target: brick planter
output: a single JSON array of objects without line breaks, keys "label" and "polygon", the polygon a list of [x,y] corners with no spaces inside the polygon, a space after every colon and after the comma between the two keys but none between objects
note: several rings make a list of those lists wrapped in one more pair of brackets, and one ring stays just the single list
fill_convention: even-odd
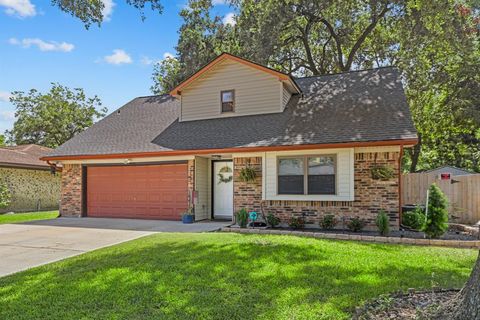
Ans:
[{"label": "brick planter", "polygon": [[265,234],[286,235],[290,235],[314,238],[325,239],[348,240],[379,243],[402,244],[445,247],[458,248],[480,249],[480,240],[451,240],[429,239],[421,239],[407,238],[393,237],[373,236],[358,234],[328,233],[318,232],[300,231],[265,229],[248,229],[224,227],[220,230],[223,232],[230,232],[252,234]]}]

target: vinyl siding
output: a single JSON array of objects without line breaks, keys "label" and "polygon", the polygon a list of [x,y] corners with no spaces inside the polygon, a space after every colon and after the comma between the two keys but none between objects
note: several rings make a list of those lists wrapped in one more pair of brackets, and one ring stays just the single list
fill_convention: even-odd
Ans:
[{"label": "vinyl siding", "polygon": [[195,205],[195,221],[207,219],[210,217],[210,195],[209,172],[209,160],[205,158],[201,157],[195,157],[195,190],[197,193],[197,201]]},{"label": "vinyl siding", "polygon": [[[265,173],[264,177],[265,189],[265,200],[316,201],[354,201],[354,148],[346,148],[344,149],[326,149],[316,150],[296,151],[274,152],[268,152],[264,154],[265,162],[264,169]],[[282,156],[309,155],[319,155],[322,154],[335,154],[337,164],[336,171],[337,195],[277,195],[277,159]]]},{"label": "vinyl siding", "polygon": [[[282,86],[279,85],[279,81],[275,76],[234,61],[227,60],[220,63],[210,70],[184,89],[181,96],[181,121],[215,118],[279,112],[283,110],[279,98],[282,94]],[[224,90],[231,90],[235,90],[235,112],[231,113],[221,113],[221,107],[220,92]]]},{"label": "vinyl siding", "polygon": [[291,95],[291,94],[288,90],[285,85],[282,85],[283,90],[282,95],[282,111],[285,108],[290,99]]}]

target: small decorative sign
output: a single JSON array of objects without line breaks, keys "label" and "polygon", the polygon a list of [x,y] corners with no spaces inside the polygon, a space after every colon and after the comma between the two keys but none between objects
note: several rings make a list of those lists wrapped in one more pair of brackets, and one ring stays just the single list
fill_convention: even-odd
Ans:
[{"label": "small decorative sign", "polygon": [[449,173],[441,173],[440,175],[440,179],[443,180],[450,180],[451,178],[451,174]]}]

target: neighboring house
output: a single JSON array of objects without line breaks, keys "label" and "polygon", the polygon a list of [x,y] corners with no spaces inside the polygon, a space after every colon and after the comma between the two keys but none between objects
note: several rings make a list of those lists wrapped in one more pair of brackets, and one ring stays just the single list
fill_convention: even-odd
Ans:
[{"label": "neighboring house", "polygon": [[[317,223],[324,214],[334,214],[340,217],[362,217],[372,228],[377,213],[383,209],[389,214],[392,227],[398,229],[400,200],[400,165],[403,149],[417,144],[417,137],[398,71],[391,67],[323,76],[296,78],[229,54],[223,53],[166,95],[136,98],[61,146],[44,159],[63,165],[61,211],[62,216],[121,217],[180,220],[181,213],[193,206],[196,220],[219,218],[232,219],[234,212],[242,208],[276,214],[285,224],[291,216],[305,216],[308,223]],[[372,180],[371,169],[379,166],[389,166],[393,174],[386,180]],[[240,181],[240,171],[249,166],[257,172],[255,182]]]},{"label": "neighboring house", "polygon": [[22,212],[57,209],[59,206],[61,178],[60,174],[53,175],[49,166],[45,161],[41,161],[39,158],[51,153],[52,149],[32,144],[9,147],[0,147],[0,181],[6,181],[12,195],[11,203],[9,207],[0,210],[0,212]]},{"label": "neighboring house", "polygon": [[428,173],[428,174],[440,177],[441,174],[450,174],[451,176],[468,175],[476,174],[477,173],[464,169],[459,168],[452,166],[447,165],[436,168],[424,171],[422,172],[424,173]]}]

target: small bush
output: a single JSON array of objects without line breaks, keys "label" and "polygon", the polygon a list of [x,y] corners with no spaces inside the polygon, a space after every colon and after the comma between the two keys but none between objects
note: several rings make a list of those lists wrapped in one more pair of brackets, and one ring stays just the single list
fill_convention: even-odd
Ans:
[{"label": "small bush", "polygon": [[0,208],[5,208],[9,206],[11,202],[11,192],[6,183],[0,181]]},{"label": "small bush", "polygon": [[441,190],[436,184],[432,184],[429,189],[428,209],[426,213],[426,220],[420,229],[430,238],[437,238],[443,235],[447,231],[448,227],[448,201],[446,197]]},{"label": "small bush", "polygon": [[419,207],[418,207],[413,211],[409,211],[402,214],[402,225],[403,225],[412,229],[416,230],[420,230],[425,221],[425,214],[423,209]]},{"label": "small bush", "polygon": [[243,208],[236,213],[236,219],[237,223],[241,228],[245,228],[247,227],[248,219],[248,213],[246,209],[244,208]]},{"label": "small bush", "polygon": [[274,228],[275,227],[280,223],[280,219],[273,214],[271,213],[269,213],[266,218],[267,222],[270,226]]},{"label": "small bush", "polygon": [[376,221],[376,225],[379,231],[382,236],[388,236],[390,230],[389,229],[389,218],[385,211],[381,210],[377,216]]},{"label": "small bush", "polygon": [[320,221],[320,225],[322,229],[328,230],[332,230],[335,226],[337,223],[337,221],[334,215],[332,214],[326,214]]},{"label": "small bush", "polygon": [[366,224],[364,220],[363,220],[358,217],[354,217],[347,223],[347,227],[350,231],[355,232],[359,232],[364,228]]},{"label": "small bush", "polygon": [[289,221],[289,227],[293,229],[303,229],[305,225],[305,219],[302,217],[296,217],[292,216]]}]

